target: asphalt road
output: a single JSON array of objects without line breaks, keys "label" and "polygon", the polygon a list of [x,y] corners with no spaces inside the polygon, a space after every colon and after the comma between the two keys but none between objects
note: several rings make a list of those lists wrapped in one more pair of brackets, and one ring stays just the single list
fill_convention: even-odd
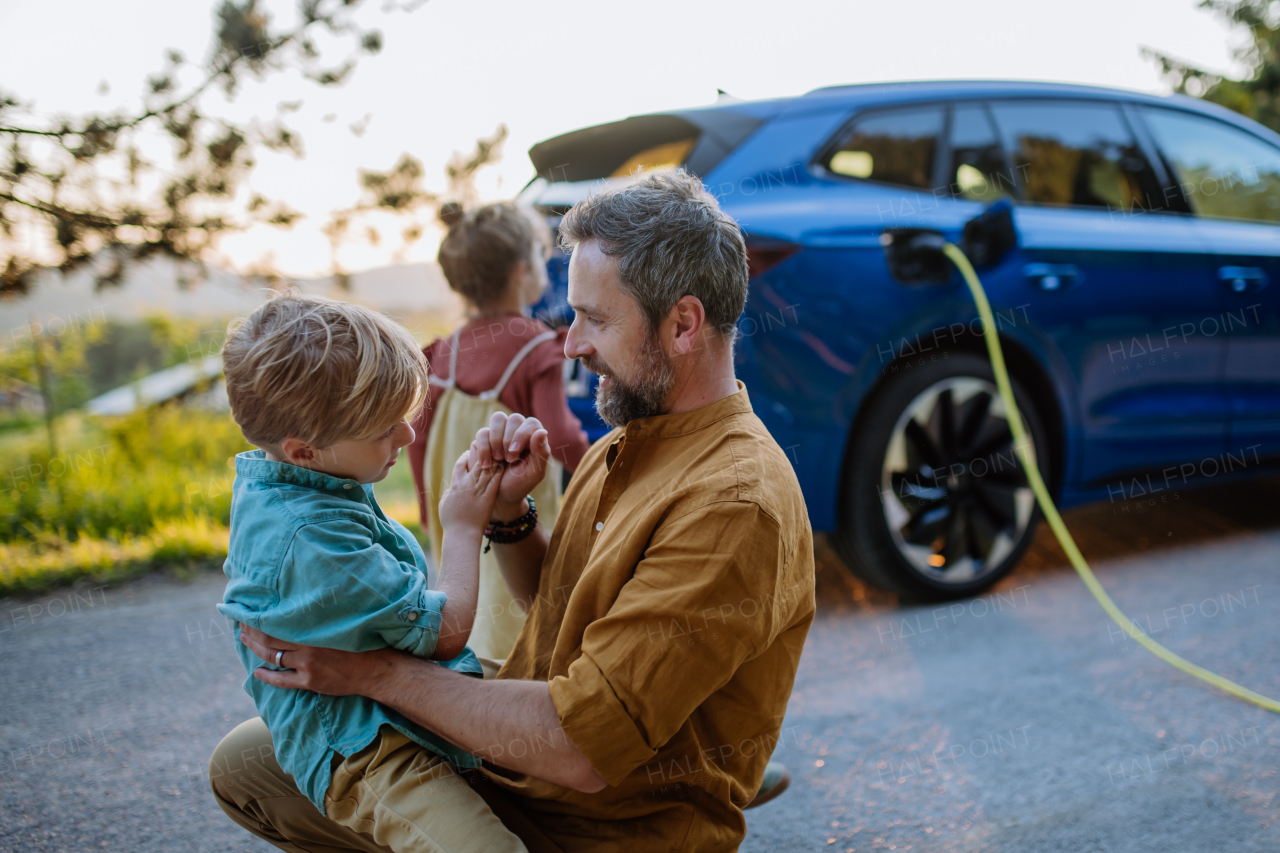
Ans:
[{"label": "asphalt road", "polygon": [[[1276,766],[1280,751],[1280,717],[1236,700],[1167,667],[1111,627],[1043,530],[1023,565],[991,595],[950,606],[905,608],[849,579],[819,543],[819,616],[810,635],[776,756],[794,771],[793,789],[778,800],[750,813],[744,851],[1073,851],[1243,851],[1280,849]],[[261,851],[273,849],[243,833],[221,814],[206,787],[204,765],[218,738],[255,711],[240,686],[242,673],[213,605],[221,597],[222,576],[212,573],[187,582],[156,576],[117,588],[84,588],[34,599],[0,600],[0,851]],[[1105,504],[1067,513],[1067,520],[1112,596],[1132,617],[1180,654],[1266,694],[1280,698],[1280,578],[1280,478],[1180,495],[1162,506]]]}]

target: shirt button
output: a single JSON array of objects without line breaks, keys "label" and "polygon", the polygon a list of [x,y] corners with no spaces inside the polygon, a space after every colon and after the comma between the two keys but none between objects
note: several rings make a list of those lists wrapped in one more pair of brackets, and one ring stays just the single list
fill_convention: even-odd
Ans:
[{"label": "shirt button", "polygon": [[347,483],[343,485],[344,489],[348,490],[352,488],[353,488],[353,484]]},{"label": "shirt button", "polygon": [[418,616],[417,612],[411,612],[407,616],[408,621],[413,622],[417,620]]},{"label": "shirt button", "polygon": [[603,522],[597,522],[595,526],[596,531],[600,531],[604,528]]}]

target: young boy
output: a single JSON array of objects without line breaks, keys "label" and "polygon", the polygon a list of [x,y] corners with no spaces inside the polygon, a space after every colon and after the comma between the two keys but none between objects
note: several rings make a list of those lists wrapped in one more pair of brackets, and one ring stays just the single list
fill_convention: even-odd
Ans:
[{"label": "young boy", "polygon": [[[479,677],[482,668],[466,644],[475,616],[480,548],[502,474],[498,467],[468,469],[466,457],[459,459],[439,507],[444,530],[439,589],[427,589],[424,554],[408,530],[385,516],[374,497],[372,484],[383,479],[414,432],[407,420],[416,416],[427,390],[427,363],[408,331],[370,309],[331,300],[288,293],[273,298],[231,329],[222,351],[230,407],[247,440],[262,449],[237,455],[225,600],[217,607],[225,617],[290,642],[355,651],[393,647]],[[275,688],[252,676],[258,666],[280,667],[280,655],[265,664],[237,640],[237,651],[250,677],[244,682],[272,736],[277,760],[315,807],[336,821],[395,851],[525,851],[524,847],[450,766],[477,767],[480,760],[370,699]]]}]

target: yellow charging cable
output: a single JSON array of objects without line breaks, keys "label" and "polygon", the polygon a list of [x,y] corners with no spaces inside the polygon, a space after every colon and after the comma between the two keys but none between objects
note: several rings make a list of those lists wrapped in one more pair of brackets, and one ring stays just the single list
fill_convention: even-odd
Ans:
[{"label": "yellow charging cable", "polygon": [[947,243],[941,249],[961,272],[971,293],[987,333],[984,337],[1001,397],[1007,411],[1017,453],[1024,467],[1038,503],[1063,550],[1087,587],[1108,615],[1133,639],[1153,654],[1178,669],[1234,695],[1274,712],[1280,712],[1280,702],[1261,695],[1186,660],[1154,641],[1137,627],[1115,604],[1100,584],[1079,550],[1051,498],[1038,469],[1028,452],[1029,444],[1014,397],[991,309],[984,290],[967,256],[955,244]]}]

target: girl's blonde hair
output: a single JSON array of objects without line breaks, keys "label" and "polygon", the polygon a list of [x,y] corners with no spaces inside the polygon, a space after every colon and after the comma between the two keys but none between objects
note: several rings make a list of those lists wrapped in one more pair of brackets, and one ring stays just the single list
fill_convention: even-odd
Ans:
[{"label": "girl's blonde hair", "polygon": [[370,438],[405,417],[416,417],[426,398],[428,364],[417,342],[403,326],[370,309],[330,299],[288,291],[275,296],[247,317],[232,322],[222,352],[226,384],[232,412],[246,439],[255,444],[275,444],[294,436],[322,449],[343,441]]}]

